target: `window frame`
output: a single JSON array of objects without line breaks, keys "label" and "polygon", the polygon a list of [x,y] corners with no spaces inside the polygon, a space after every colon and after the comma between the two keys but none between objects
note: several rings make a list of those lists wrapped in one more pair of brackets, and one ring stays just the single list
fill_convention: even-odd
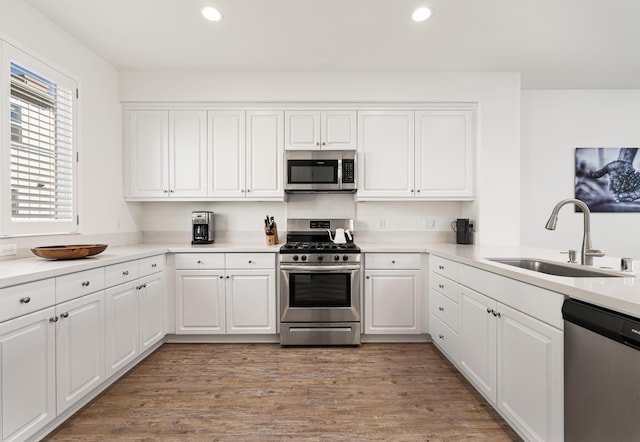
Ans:
[{"label": "window frame", "polygon": [[[78,205],[78,115],[77,80],[53,66],[36,55],[0,38],[0,100],[1,106],[0,113],[2,138],[0,142],[0,237],[7,237],[37,235],[74,234],[79,232]],[[55,220],[13,219],[12,214],[11,177],[11,114],[13,110],[11,103],[11,62],[48,80],[71,92],[71,175],[72,179],[71,192],[71,214],[68,220]]]}]

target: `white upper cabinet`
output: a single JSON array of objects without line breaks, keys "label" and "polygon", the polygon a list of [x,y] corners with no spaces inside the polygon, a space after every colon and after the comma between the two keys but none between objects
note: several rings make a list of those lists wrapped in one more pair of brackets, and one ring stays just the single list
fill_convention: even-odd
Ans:
[{"label": "white upper cabinet", "polygon": [[428,110],[396,110],[362,111],[358,113],[359,173],[358,200],[406,199],[411,200],[470,200],[474,198],[475,169],[475,107],[462,105],[458,107],[435,108]]},{"label": "white upper cabinet", "polygon": [[425,198],[452,198],[469,199],[474,197],[474,115],[472,110],[462,110],[447,110],[417,111],[415,116],[416,122],[415,142],[416,186],[416,195]]},{"label": "white upper cabinet", "polygon": [[246,162],[246,197],[256,199],[284,199],[283,179],[284,175],[283,111],[257,111],[247,111]]},{"label": "white upper cabinet", "polygon": [[170,197],[189,198],[206,196],[206,111],[129,110],[124,112],[125,156],[126,160],[125,183],[125,196],[132,198],[165,198]]},{"label": "white upper cabinet", "polygon": [[244,195],[245,190],[245,111],[208,111],[208,165],[209,177],[208,196],[237,198]]},{"label": "white upper cabinet", "polygon": [[368,197],[377,198],[403,198],[412,197],[414,193],[414,111],[382,111],[362,111],[358,113],[358,133],[359,145],[358,158],[359,170],[358,199],[364,199]]},{"label": "white upper cabinet", "polygon": [[356,111],[350,110],[328,110],[322,111],[308,110],[285,111],[285,150],[353,150],[357,149]]}]

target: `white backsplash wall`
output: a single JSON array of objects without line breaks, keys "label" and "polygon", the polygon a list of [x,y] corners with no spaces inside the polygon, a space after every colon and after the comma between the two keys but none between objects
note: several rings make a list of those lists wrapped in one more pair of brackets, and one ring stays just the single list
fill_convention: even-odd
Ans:
[{"label": "white backsplash wall", "polygon": [[[286,202],[171,202],[143,203],[143,215],[141,219],[141,228],[146,242],[186,242],[191,240],[191,212],[198,210],[214,211],[216,242],[232,241],[260,241],[263,235],[264,219],[267,214],[273,216],[278,225],[281,243],[285,242],[286,218],[353,218],[358,238],[364,238],[371,241],[392,241],[396,238],[416,238],[427,241],[453,241],[453,234],[450,225],[453,220],[461,216],[461,202],[355,202],[353,194],[298,194],[288,195]],[[435,223],[431,226],[430,219]]]}]

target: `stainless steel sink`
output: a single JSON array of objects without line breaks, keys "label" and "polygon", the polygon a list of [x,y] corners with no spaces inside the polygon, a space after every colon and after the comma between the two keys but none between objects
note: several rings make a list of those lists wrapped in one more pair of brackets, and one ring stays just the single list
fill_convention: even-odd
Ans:
[{"label": "stainless steel sink", "polygon": [[486,258],[490,261],[499,263],[537,272],[556,276],[573,277],[631,277],[635,276],[631,273],[626,274],[592,268],[586,268],[577,264],[563,264],[555,262],[536,259],[522,258]]}]

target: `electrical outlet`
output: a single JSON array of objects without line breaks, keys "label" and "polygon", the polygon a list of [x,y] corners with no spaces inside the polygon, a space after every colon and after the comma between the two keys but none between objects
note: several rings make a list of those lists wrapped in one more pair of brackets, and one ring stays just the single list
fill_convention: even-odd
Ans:
[{"label": "electrical outlet", "polygon": [[378,221],[378,229],[385,229],[386,225],[386,221],[385,218],[379,218]]},{"label": "electrical outlet", "polygon": [[423,220],[423,229],[430,230],[436,229],[435,228],[435,217],[424,217]]},{"label": "electrical outlet", "polygon": [[0,245],[0,256],[7,256],[16,255],[17,253],[17,245],[15,244],[4,244]]}]

